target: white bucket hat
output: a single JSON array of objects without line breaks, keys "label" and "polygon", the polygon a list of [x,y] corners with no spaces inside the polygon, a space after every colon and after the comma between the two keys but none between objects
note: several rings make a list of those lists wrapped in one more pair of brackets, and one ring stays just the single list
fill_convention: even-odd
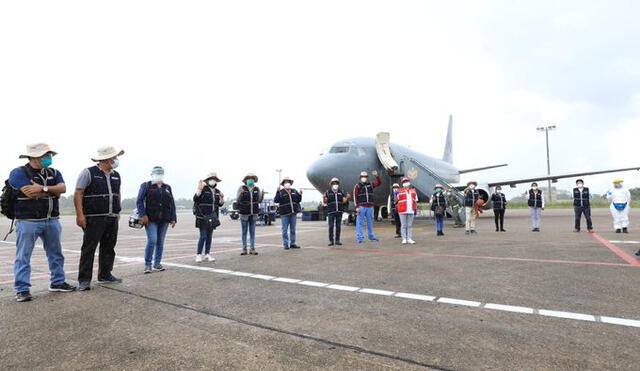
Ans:
[{"label": "white bucket hat", "polygon": [[57,152],[51,150],[49,145],[45,143],[38,143],[34,144],[26,145],[26,153],[19,156],[19,158],[38,158],[50,152],[53,156],[57,155]]},{"label": "white bucket hat", "polygon": [[121,150],[117,150],[115,147],[107,146],[105,147],[101,147],[97,149],[97,152],[96,156],[92,157],[91,160],[95,162],[97,162],[109,159],[114,157],[123,155],[125,151]]},{"label": "white bucket hat", "polygon": [[218,177],[216,172],[209,172],[204,179],[205,181],[210,179],[214,179],[216,182],[220,182],[221,181]]}]

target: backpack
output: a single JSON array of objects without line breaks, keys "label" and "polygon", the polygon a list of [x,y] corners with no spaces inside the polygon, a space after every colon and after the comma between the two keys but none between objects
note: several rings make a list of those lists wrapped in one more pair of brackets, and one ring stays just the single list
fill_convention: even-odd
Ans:
[{"label": "backpack", "polygon": [[[0,197],[0,213],[13,221],[12,222],[9,231],[5,236],[3,240],[6,240],[8,236],[12,233],[14,229],[15,215],[15,205],[18,197],[19,191],[13,188],[10,184],[8,178],[4,183]],[[29,172],[25,166],[20,167],[22,168],[28,178],[30,176]]]}]

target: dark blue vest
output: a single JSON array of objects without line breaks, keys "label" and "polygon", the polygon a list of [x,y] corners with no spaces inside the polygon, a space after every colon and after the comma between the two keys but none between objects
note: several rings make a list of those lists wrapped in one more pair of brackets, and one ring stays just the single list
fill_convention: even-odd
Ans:
[{"label": "dark blue vest", "polygon": [[361,182],[356,185],[358,188],[359,195],[358,193],[358,204],[373,204],[374,202],[374,189],[371,183],[369,182],[363,184]]},{"label": "dark blue vest", "polygon": [[157,222],[171,222],[172,220],[173,197],[170,185],[164,184],[160,187],[159,187],[151,182],[146,182],[146,186],[147,188],[145,200],[144,199],[146,213],[150,221]]},{"label": "dark blue vest", "polygon": [[85,216],[103,216],[111,214],[118,214],[121,210],[120,201],[119,197],[121,180],[119,173],[115,171],[110,172],[110,181],[108,182],[105,174],[98,166],[88,167],[91,177],[91,182],[84,191],[83,200],[83,212]]},{"label": "dark blue vest", "polygon": [[534,207],[541,208],[542,206],[542,191],[538,190],[537,194],[532,191],[534,190],[529,190],[528,206],[530,207]]},{"label": "dark blue vest", "polygon": [[480,197],[479,191],[476,189],[468,189],[464,199],[464,206],[467,207],[473,207],[477,201]]},{"label": "dark blue vest", "polygon": [[573,189],[573,199],[574,197],[573,205],[577,207],[590,207],[590,197],[589,188],[585,187],[584,186],[582,192],[580,192],[579,187],[578,189],[577,187]]},{"label": "dark blue vest", "polygon": [[496,194],[494,193],[491,197],[492,205],[494,210],[502,210],[506,209],[506,196],[502,193]]},{"label": "dark blue vest", "polygon": [[[39,199],[33,199],[29,198],[19,191],[17,197],[15,208],[15,219],[44,220],[59,217],[59,198],[51,196]],[[55,179],[58,171],[52,168],[43,169],[43,171],[34,169],[28,164],[18,169],[18,171],[25,171],[29,179],[33,182],[40,185],[45,185],[45,179],[47,187],[56,185]]]},{"label": "dark blue vest", "polygon": [[220,197],[220,192],[217,188],[213,188],[205,186],[202,191],[200,195],[195,195],[193,200],[196,205],[195,212],[196,218],[201,218],[210,215],[214,213],[217,215],[219,214],[219,206],[221,206]]},{"label": "dark blue vest", "polygon": [[249,190],[248,186],[244,185],[242,187],[242,191],[239,196],[237,201],[238,203],[238,210],[241,215],[254,215],[259,213],[259,206],[260,190],[258,187],[254,187],[253,190]]},{"label": "dark blue vest", "polygon": [[446,209],[447,205],[447,196],[446,196],[442,193],[435,193],[432,195],[432,199],[431,210],[434,211],[437,206],[445,207]]},{"label": "dark blue vest", "polygon": [[301,198],[301,194],[294,189],[290,189],[290,193],[289,195],[285,189],[281,189],[276,195],[274,202],[278,203],[277,213],[280,215],[288,215],[300,212],[301,208],[300,206]]},{"label": "dark blue vest", "polygon": [[336,192],[330,189],[325,192],[325,196],[327,197],[327,204],[326,211],[327,213],[344,212],[345,208],[344,201],[344,192],[340,189]]}]

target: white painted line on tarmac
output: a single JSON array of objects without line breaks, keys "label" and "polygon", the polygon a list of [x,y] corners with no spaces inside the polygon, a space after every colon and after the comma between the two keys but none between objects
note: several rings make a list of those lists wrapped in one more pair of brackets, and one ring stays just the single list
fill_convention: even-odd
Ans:
[{"label": "white painted line on tarmac", "polygon": [[489,309],[504,311],[519,313],[532,314],[534,313],[534,309],[525,307],[517,306],[505,305],[490,303],[484,304],[484,308]]},{"label": "white painted line on tarmac", "polygon": [[436,299],[436,297],[434,296],[415,294],[399,292],[394,295],[394,296],[404,298],[417,300],[428,301],[432,301]]},{"label": "white painted line on tarmac", "polygon": [[466,306],[473,307],[478,307],[482,304],[480,302],[474,301],[465,300],[450,298],[441,297],[436,301],[440,303],[445,303],[449,304]]},{"label": "white painted line on tarmac", "polygon": [[593,315],[577,313],[557,311],[548,310],[540,309],[539,312],[540,315],[561,318],[565,318],[577,320],[590,321],[595,321],[595,317]]},{"label": "white painted line on tarmac", "polygon": [[640,241],[620,240],[610,240],[609,242],[613,243],[624,244],[640,244]]},{"label": "white painted line on tarmac", "polygon": [[360,289],[359,292],[363,293],[379,295],[386,296],[391,296],[396,293],[394,291],[382,290],[366,288],[362,288],[364,289]]},{"label": "white painted line on tarmac", "polygon": [[[475,301],[451,298],[441,297],[436,300],[436,296],[420,294],[400,292],[334,284],[290,278],[258,274],[206,267],[175,263],[165,263],[163,265],[182,268],[205,271],[216,273],[234,275],[240,277],[247,277],[279,282],[297,284],[314,287],[331,289],[340,291],[364,293],[394,297],[446,304],[466,306],[482,309],[497,310],[508,312],[531,315],[539,315],[547,317],[594,322],[631,327],[640,327],[640,320],[634,320],[616,317],[598,316],[589,314],[541,309],[491,303],[482,304],[481,302]],[[137,261],[142,258],[128,258],[124,257],[124,259],[132,259],[132,261]]]}]

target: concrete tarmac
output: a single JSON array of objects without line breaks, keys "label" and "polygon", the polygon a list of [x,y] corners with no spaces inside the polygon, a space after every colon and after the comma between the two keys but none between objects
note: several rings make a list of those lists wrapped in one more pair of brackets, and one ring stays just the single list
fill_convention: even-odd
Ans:
[{"label": "concrete tarmac", "polygon": [[[594,209],[595,234],[573,233],[573,210],[544,210],[541,233],[531,232],[528,210],[507,210],[505,232],[495,232],[491,210],[478,220],[478,235],[467,235],[447,222],[444,237],[436,237],[432,219],[418,219],[413,230],[417,245],[401,245],[389,221],[374,224],[379,242],[356,243],[354,226],[344,226],[341,248],[328,247],[326,222],[298,222],[298,250],[282,250],[279,224],[257,228],[257,256],[240,256],[240,223],[222,216],[223,225],[214,233],[214,262],[195,263],[197,234],[191,214],[180,214],[177,227],[168,231],[163,262],[167,271],[142,274],[146,232],[130,228],[122,216],[114,275],[124,278],[122,285],[95,285],[89,292],[48,293],[48,267],[40,243],[33,256],[32,302],[18,303],[14,300],[12,268],[15,251],[14,235],[0,245],[0,369],[168,369],[351,370],[423,369],[454,370],[540,370],[637,369],[640,362],[640,264],[633,253],[640,248],[640,235],[632,223],[629,234],[614,234],[608,210]],[[63,217],[63,242],[67,280],[75,285],[82,234],[73,217]],[[631,223],[640,219],[640,213],[632,210]],[[0,231],[8,229],[8,220],[0,221]]]}]

